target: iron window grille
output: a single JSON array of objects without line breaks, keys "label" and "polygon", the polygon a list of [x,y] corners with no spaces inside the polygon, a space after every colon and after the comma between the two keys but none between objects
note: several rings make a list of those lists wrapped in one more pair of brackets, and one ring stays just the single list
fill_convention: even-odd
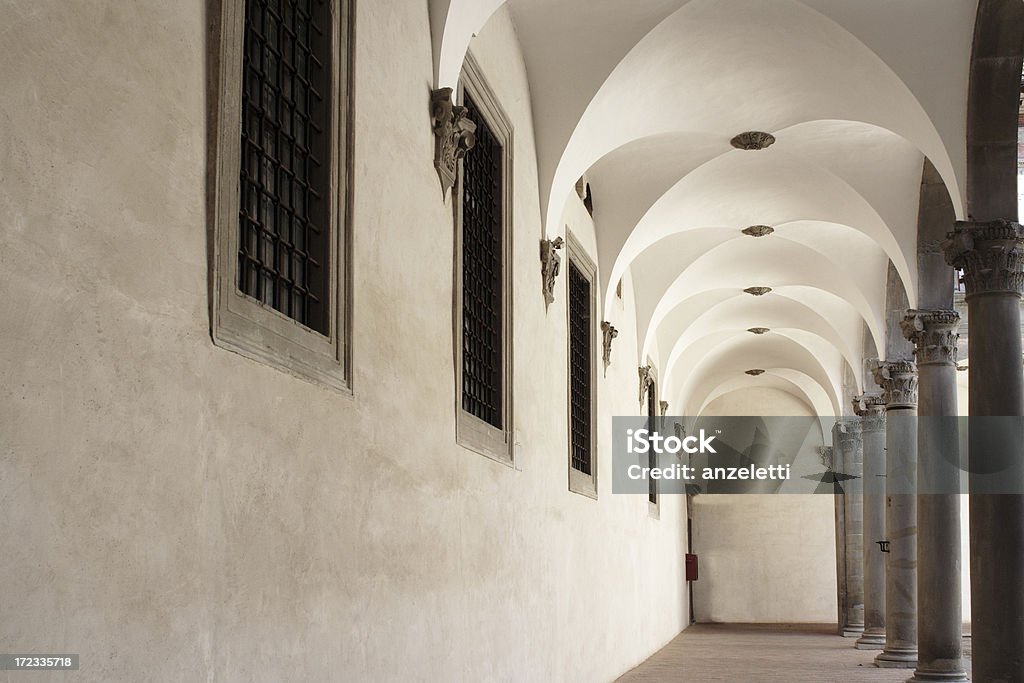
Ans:
[{"label": "iron window grille", "polygon": [[[657,429],[658,402],[657,400],[656,383],[652,381],[648,387],[647,392],[647,406],[648,428],[651,432]],[[648,477],[649,489],[648,498],[650,503],[657,504],[658,500],[657,481],[654,477]],[[648,466],[653,470],[658,465],[657,456],[651,448],[648,454]]]},{"label": "iron window grille", "polygon": [[239,291],[324,335],[330,328],[329,274],[330,244],[329,217],[331,126],[329,100],[331,52],[331,9],[327,0],[246,0],[244,32],[239,221],[237,284]]},{"label": "iron window grille", "polygon": [[592,466],[591,421],[592,357],[591,283],[583,272],[570,260],[568,266],[570,413],[570,433],[571,467],[590,476]]},{"label": "iron window grille", "polygon": [[466,93],[463,100],[469,117],[476,125],[476,144],[463,161],[462,197],[462,409],[498,429],[503,429],[503,248],[502,145],[493,133],[471,97]]}]

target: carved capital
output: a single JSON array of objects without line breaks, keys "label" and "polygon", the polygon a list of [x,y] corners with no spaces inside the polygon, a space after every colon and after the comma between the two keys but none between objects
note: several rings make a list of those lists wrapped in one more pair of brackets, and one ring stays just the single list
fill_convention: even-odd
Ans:
[{"label": "carved capital", "polygon": [[861,436],[863,424],[861,420],[849,419],[837,421],[838,429],[837,431],[838,437],[841,441],[859,440]]},{"label": "carved capital", "polygon": [[853,397],[853,409],[855,414],[861,417],[861,432],[880,431],[885,428],[885,414],[886,404],[884,396],[877,394],[865,394]]},{"label": "carved capital", "polygon": [[540,257],[542,269],[542,290],[546,307],[554,301],[554,291],[555,281],[560,270],[561,256],[556,252],[564,246],[564,240],[560,237],[556,237],[555,240],[540,240]]},{"label": "carved capital", "polygon": [[961,317],[955,310],[909,310],[900,324],[904,336],[915,345],[914,354],[918,365],[929,364],[939,364],[956,365],[959,321]]},{"label": "carved capital", "polygon": [[447,193],[455,184],[458,162],[475,144],[476,124],[467,117],[468,111],[465,107],[454,105],[452,99],[452,88],[446,88],[433,91],[431,101],[431,112],[433,131],[435,135],[435,156],[434,163],[441,182],[443,193]]},{"label": "carved capital", "polygon": [[602,321],[601,326],[603,341],[602,340],[603,350],[604,376],[607,376],[607,369],[611,362],[611,354],[612,342],[618,335],[618,331],[607,321]]},{"label": "carved capital", "polygon": [[646,365],[638,367],[639,383],[639,401],[642,406],[646,393],[654,382],[653,378],[651,375],[653,369],[651,365]]},{"label": "carved capital", "polygon": [[1020,296],[1024,287],[1024,259],[1022,255],[1022,241],[1024,237],[1024,228],[1018,223],[1010,221],[995,221],[987,222],[957,221],[954,228],[943,245],[947,262],[955,268],[963,270],[967,298],[979,294],[1002,293]]},{"label": "carved capital", "polygon": [[882,388],[887,410],[903,408],[916,408],[918,400],[918,376],[916,364],[912,361],[907,360],[882,362],[874,369],[873,374],[876,383]]}]

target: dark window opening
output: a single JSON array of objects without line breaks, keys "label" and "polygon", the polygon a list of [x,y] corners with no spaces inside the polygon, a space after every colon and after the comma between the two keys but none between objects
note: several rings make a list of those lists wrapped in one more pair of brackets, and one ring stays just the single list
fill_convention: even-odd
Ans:
[{"label": "dark window opening", "polygon": [[568,269],[569,345],[571,467],[590,476],[592,459],[591,446],[592,421],[591,404],[592,335],[591,306],[591,284],[585,275],[570,260]]},{"label": "dark window opening", "polygon": [[[656,385],[653,381],[648,385],[647,392],[647,404],[648,428],[651,432],[657,430],[657,400]],[[658,500],[657,485],[657,481],[653,477],[649,477],[649,501],[656,504]],[[653,469],[658,465],[657,460],[657,456],[651,448],[648,457],[648,466]]]},{"label": "dark window opening", "polygon": [[330,244],[329,229],[330,144],[329,73],[331,60],[330,7],[326,0],[247,0],[245,6],[241,138],[240,202],[237,282],[238,290],[323,335],[330,325],[328,284]]},{"label": "dark window opening", "polygon": [[502,147],[468,93],[463,99],[469,117],[476,125],[476,144],[463,161],[462,200],[462,407],[466,411],[498,429],[503,429],[503,309],[504,303],[503,280],[503,256]]}]

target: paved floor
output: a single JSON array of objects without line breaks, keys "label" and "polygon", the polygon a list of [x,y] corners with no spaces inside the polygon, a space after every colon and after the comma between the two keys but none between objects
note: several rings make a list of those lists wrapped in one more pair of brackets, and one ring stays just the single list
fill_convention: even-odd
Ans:
[{"label": "paved floor", "polygon": [[871,663],[876,652],[855,650],[853,640],[835,635],[834,627],[813,625],[749,625],[697,624],[690,627],[642,664],[620,678],[620,683],[684,681],[688,683],[727,681],[734,683],[767,683],[771,682],[804,683],[903,682],[909,678],[913,671],[875,668]]}]

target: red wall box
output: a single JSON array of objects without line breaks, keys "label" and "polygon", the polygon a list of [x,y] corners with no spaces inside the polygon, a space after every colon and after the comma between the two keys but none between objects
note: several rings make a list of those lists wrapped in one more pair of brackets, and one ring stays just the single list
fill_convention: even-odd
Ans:
[{"label": "red wall box", "polygon": [[685,563],[686,581],[698,581],[698,558],[696,554],[688,554],[685,555]]}]

